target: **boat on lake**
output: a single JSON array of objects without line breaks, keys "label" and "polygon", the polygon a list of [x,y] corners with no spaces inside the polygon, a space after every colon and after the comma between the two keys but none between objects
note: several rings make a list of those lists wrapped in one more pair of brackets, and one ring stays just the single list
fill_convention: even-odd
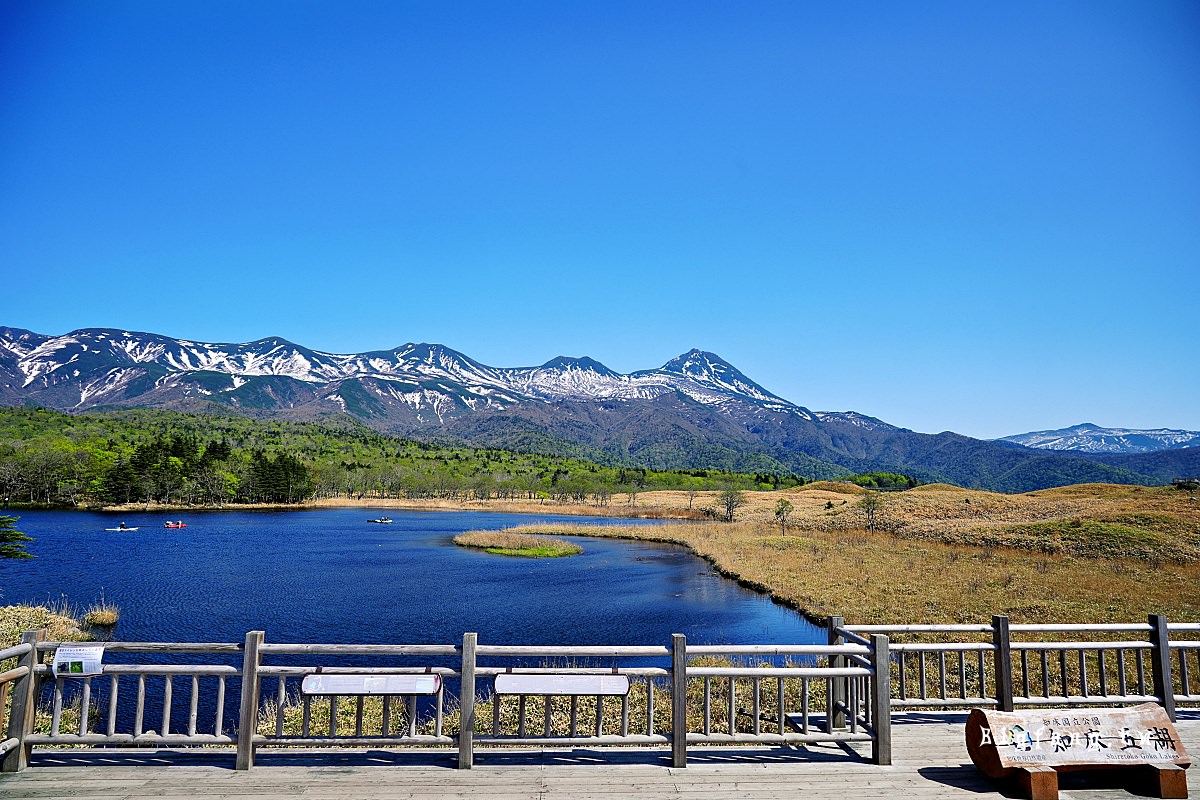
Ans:
[{"label": "boat on lake", "polygon": [[172,521],[168,520],[164,525],[165,528],[172,529],[180,529],[188,527],[182,520],[176,521]]},{"label": "boat on lake", "polygon": [[375,519],[370,519],[367,521],[371,523],[382,524],[390,524],[394,521],[389,517],[386,516]]},{"label": "boat on lake", "polygon": [[127,526],[122,522],[118,527],[106,528],[105,531],[135,531],[139,530],[139,526]]}]

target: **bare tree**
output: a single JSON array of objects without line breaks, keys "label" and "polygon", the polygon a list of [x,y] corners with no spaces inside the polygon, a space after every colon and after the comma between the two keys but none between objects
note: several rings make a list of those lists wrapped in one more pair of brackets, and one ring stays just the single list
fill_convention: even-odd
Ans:
[{"label": "bare tree", "polygon": [[728,488],[721,491],[718,497],[718,507],[722,514],[723,518],[726,522],[733,522],[735,511],[746,504],[746,499],[743,493],[736,489]]}]

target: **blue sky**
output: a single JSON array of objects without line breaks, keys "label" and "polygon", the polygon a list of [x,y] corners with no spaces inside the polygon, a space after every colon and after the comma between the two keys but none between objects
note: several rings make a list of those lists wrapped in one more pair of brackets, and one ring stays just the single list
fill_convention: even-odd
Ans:
[{"label": "blue sky", "polygon": [[149,331],[201,341],[242,342],[276,334],[324,352],[354,352],[416,341],[440,342],[496,367],[540,364],[558,355],[590,356],[621,372],[656,367],[693,346],[716,352],[774,393],[816,410],[857,410],[918,431],[952,430],[985,438],[1088,421],[1110,426],[1200,428],[1195,316],[1200,249],[1200,6],[1193,2],[499,2],[80,2],[6,0],[0,13],[0,324],[52,334],[93,326]]}]

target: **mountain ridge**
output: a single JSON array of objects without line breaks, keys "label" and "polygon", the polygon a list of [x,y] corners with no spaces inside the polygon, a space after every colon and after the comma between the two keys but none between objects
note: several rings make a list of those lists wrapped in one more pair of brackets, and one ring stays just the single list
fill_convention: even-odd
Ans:
[{"label": "mountain ridge", "polygon": [[581,447],[628,465],[667,469],[709,467],[742,471],[789,471],[812,478],[833,478],[874,470],[901,472],[926,480],[1001,491],[1024,491],[1075,482],[1158,483],[1167,469],[1200,468],[1200,450],[1166,459],[1153,454],[1134,461],[1108,459],[1105,454],[1035,450],[1010,441],[987,442],[953,433],[921,434],[858,412],[816,412],[771,393],[716,354],[694,348],[654,369],[619,374],[591,357],[558,356],[537,367],[492,367],[443,345],[409,342],[389,349],[350,354],[327,353],[272,336],[245,343],[206,343],[110,328],[81,328],[56,337],[16,328],[0,327],[0,405],[39,405],[65,412],[140,407],[229,412],[264,418],[315,420],[344,414],[387,434],[422,439],[452,439],[474,446]]},{"label": "mountain ridge", "polygon": [[1060,429],[1037,431],[1003,437],[999,441],[1009,442],[1036,449],[1095,453],[1118,454],[1151,453],[1167,450],[1200,446],[1200,432],[1165,428],[1151,429],[1111,428],[1087,422]]}]

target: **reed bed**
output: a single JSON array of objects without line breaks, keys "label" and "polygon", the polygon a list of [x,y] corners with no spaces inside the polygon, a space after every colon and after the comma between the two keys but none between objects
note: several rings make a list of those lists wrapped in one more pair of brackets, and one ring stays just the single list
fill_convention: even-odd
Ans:
[{"label": "reed bed", "polygon": [[1005,614],[1014,622],[1051,622],[1144,621],[1149,613],[1162,613],[1177,621],[1200,618],[1200,565],[1127,558],[1099,558],[1070,554],[1049,554],[1023,549],[950,543],[861,530],[807,530],[790,527],[785,535],[776,524],[744,522],[679,524],[647,526],[520,526],[515,530],[679,543],[710,562],[718,572],[815,618],[837,613],[853,623],[949,623],[988,622],[994,614]]}]

